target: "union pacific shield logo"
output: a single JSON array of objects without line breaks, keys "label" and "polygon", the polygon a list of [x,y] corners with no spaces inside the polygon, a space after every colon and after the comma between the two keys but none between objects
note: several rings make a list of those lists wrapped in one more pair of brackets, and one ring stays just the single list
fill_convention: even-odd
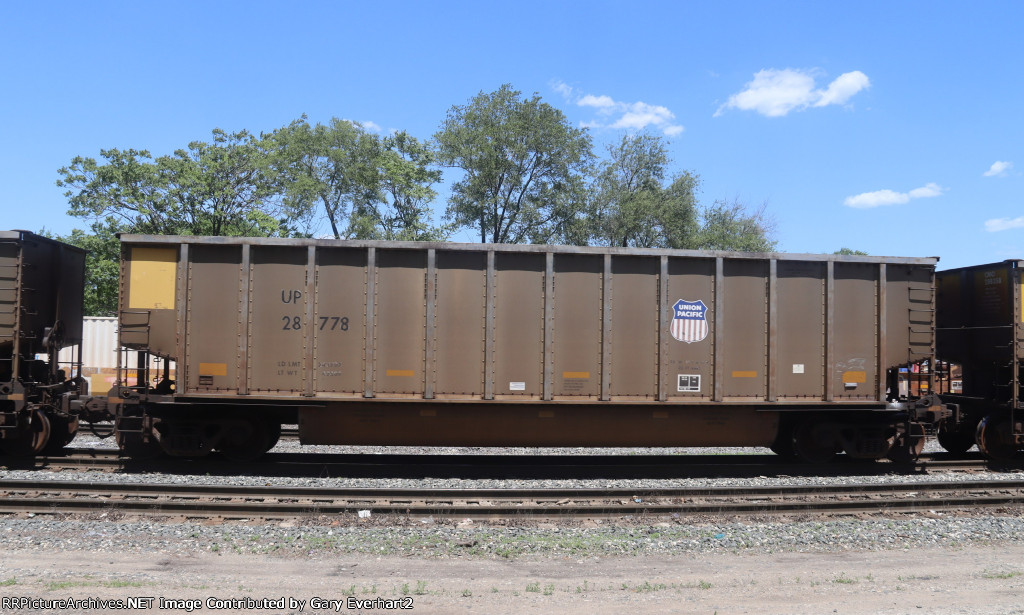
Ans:
[{"label": "union pacific shield logo", "polygon": [[706,317],[707,307],[702,300],[692,301],[679,299],[673,306],[673,318],[671,324],[671,333],[674,339],[688,343],[699,342],[706,338],[708,331],[708,326]]}]

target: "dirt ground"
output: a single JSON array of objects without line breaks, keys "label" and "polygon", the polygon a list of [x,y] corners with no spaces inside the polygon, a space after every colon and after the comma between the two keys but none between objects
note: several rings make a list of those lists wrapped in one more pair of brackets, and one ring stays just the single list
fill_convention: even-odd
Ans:
[{"label": "dirt ground", "polygon": [[[360,555],[306,559],[220,553],[173,556],[73,552],[41,553],[0,550],[0,613],[138,612],[132,609],[115,611],[96,602],[71,608],[21,608],[9,598],[67,599],[154,598],[150,612],[328,613],[410,612],[415,613],[720,613],[854,614],[871,613],[1024,613],[1024,545],[991,545],[953,550],[759,554],[725,554],[661,557],[608,557],[584,559],[427,559]],[[183,601],[161,604],[160,598]],[[230,598],[252,601],[231,604]]]}]

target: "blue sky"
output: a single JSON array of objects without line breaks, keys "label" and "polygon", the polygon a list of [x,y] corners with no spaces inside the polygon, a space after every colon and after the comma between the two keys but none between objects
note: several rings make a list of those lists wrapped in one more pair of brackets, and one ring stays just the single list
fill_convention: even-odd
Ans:
[{"label": "blue sky", "polygon": [[68,2],[0,4],[1,227],[65,233],[88,222],[70,217],[56,171],[77,155],[98,157],[101,148],[137,148],[161,155],[210,136],[211,129],[271,131],[306,113],[313,122],[336,117],[360,121],[382,131],[403,129],[422,139],[435,133],[449,108],[506,82],[561,109],[574,124],[589,126],[598,152],[631,131],[644,130],[669,138],[674,170],[689,170],[702,176],[701,201],[737,199],[774,217],[781,252],[831,252],[845,246],[878,255],[941,256],[940,269],[1024,257],[1024,36],[1024,2],[1007,2],[537,2],[456,2]]}]

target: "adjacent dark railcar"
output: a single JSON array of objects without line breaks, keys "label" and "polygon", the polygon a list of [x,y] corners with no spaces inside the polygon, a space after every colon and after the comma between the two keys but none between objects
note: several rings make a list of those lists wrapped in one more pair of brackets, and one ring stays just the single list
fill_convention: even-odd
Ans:
[{"label": "adjacent dark railcar", "polygon": [[953,452],[965,451],[976,442],[985,454],[994,458],[1005,458],[1014,454],[1024,443],[1024,395],[1021,390],[1024,364],[1024,294],[1021,287],[1021,274],[1024,261],[1012,260],[998,263],[942,271],[937,274],[937,335],[941,359],[962,365],[962,390],[958,393],[943,393],[943,399],[960,407],[957,421],[947,421],[939,432],[940,443]]},{"label": "adjacent dark railcar", "polygon": [[[175,455],[202,455],[216,449],[235,459],[258,456],[276,441],[281,422],[298,422],[303,443],[330,444],[522,446],[765,446],[816,461],[841,452],[864,458],[913,455],[922,446],[925,427],[936,423],[946,412],[933,398],[898,399],[898,367],[934,359],[934,259],[892,258],[506,245],[448,244],[124,235],[122,239],[121,345],[165,359],[164,375],[150,374],[140,358],[137,382],[111,391],[122,446],[136,451],[156,447]],[[169,362],[175,362],[176,382],[169,379]]]},{"label": "adjacent dark railcar", "polygon": [[82,333],[82,312],[85,260],[84,250],[24,231],[1,231],[0,236],[0,447],[13,454],[37,454],[51,447],[59,448],[71,440],[77,428],[77,420],[66,403],[69,393],[78,393],[83,383],[78,377],[69,381],[67,368],[78,372],[77,361],[63,370],[56,359],[60,348],[80,344]]}]

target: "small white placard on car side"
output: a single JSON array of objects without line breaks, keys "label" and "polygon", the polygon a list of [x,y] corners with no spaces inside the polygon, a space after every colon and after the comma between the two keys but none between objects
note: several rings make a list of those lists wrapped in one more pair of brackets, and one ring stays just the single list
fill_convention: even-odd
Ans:
[{"label": "small white placard on car side", "polygon": [[700,392],[700,375],[677,374],[677,392]]}]

